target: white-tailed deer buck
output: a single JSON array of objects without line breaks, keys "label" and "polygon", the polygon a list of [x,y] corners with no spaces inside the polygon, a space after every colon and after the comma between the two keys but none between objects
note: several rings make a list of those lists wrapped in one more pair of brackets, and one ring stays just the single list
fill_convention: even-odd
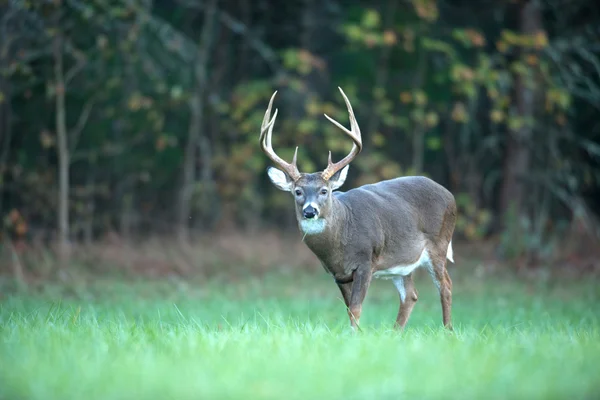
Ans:
[{"label": "white-tailed deer buck", "polygon": [[271,98],[261,127],[260,140],[261,148],[280,169],[269,167],[268,174],[274,185],[282,190],[291,192],[295,200],[296,217],[306,243],[328,272],[332,275],[344,298],[352,328],[358,327],[362,306],[372,277],[391,279],[399,292],[400,304],[395,326],[403,329],[418,298],[411,273],[418,267],[426,267],[440,293],[444,327],[451,329],[452,282],[446,268],[446,258],[454,263],[451,241],[455,227],[456,207],[454,196],[442,186],[428,178],[420,176],[402,177],[366,185],[344,192],[333,192],[342,186],[347,176],[349,164],[362,150],[361,133],[350,103],[343,90],[339,88],[347,106],[350,119],[350,131],[325,114],[329,120],[343,131],[354,143],[351,152],[339,162],[333,164],[330,151],[326,170],[315,173],[300,173],[296,165],[297,147],[292,162],[288,163],[275,154],[272,145],[272,132],[277,113],[277,108],[271,120],[271,109],[276,91]]}]

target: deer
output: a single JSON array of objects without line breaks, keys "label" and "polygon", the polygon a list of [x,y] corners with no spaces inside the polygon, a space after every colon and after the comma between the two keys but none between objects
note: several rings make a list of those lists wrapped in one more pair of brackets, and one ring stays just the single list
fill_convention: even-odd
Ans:
[{"label": "deer", "polygon": [[342,89],[338,87],[346,104],[350,121],[349,130],[326,114],[326,118],[344,132],[353,142],[352,150],[342,159],[334,164],[330,150],[327,166],[323,171],[312,173],[300,173],[297,164],[298,145],[295,150],[291,163],[286,162],[275,153],[272,144],[272,133],[278,110],[271,116],[272,105],[277,91],[273,93],[264,116],[259,137],[261,149],[278,168],[270,166],[266,170],[271,182],[278,189],[291,193],[294,199],[296,219],[305,243],[337,285],[343,298],[353,332],[358,329],[363,305],[372,278],[391,280],[399,294],[400,304],[394,327],[403,330],[418,299],[418,293],[413,282],[413,272],[419,268],[425,268],[431,276],[440,296],[443,326],[452,332],[452,282],[446,267],[447,260],[454,263],[452,246],[457,210],[454,195],[440,184],[425,176],[403,176],[357,187],[344,192],[338,190],[346,180],[350,164],[363,148],[361,133],[350,102]]}]

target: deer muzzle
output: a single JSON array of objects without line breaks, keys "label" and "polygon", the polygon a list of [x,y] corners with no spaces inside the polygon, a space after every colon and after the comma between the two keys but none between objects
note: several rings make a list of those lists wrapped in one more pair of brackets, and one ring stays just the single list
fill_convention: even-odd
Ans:
[{"label": "deer muzzle", "polygon": [[314,219],[318,218],[319,213],[319,209],[317,205],[313,203],[307,203],[303,208],[303,217],[306,219]]}]

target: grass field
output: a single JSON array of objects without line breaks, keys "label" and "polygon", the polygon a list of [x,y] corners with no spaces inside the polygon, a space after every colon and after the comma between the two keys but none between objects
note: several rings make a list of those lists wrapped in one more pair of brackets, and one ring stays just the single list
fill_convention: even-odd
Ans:
[{"label": "grass field", "polygon": [[374,281],[361,318],[362,333],[352,335],[337,288],[325,274],[303,275],[272,274],[265,277],[196,283],[175,281],[127,283],[115,280],[96,281],[88,285],[50,286],[41,291],[3,295],[0,305],[0,398],[5,399],[456,399],[586,399],[600,398],[600,296],[597,283],[526,284],[512,279],[491,278],[476,280],[454,271],[454,335],[442,330],[440,306],[431,281],[423,274],[415,278],[420,297],[404,334],[391,330],[399,301],[391,282]]}]

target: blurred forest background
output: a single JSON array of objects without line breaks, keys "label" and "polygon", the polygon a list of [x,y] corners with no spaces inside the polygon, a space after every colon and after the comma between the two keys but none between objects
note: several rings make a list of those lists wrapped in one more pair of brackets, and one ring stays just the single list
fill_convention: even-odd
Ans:
[{"label": "blurred forest background", "polygon": [[336,86],[341,86],[351,100],[363,134],[364,150],[352,165],[344,190],[363,184],[404,175],[425,174],[453,191],[460,207],[455,240],[473,244],[492,243],[493,256],[519,266],[592,260],[598,246],[600,199],[600,5],[596,0],[391,0],[352,1],[330,0],[0,0],[0,156],[1,270],[19,277],[48,274],[76,258],[95,267],[102,262],[126,265],[140,271],[172,269],[185,273],[198,265],[220,267],[241,261],[270,265],[300,261],[319,265],[303,246],[297,230],[291,197],[272,187],[264,170],[270,163],[258,145],[259,128],[271,93],[279,91],[275,104],[280,112],[274,133],[275,150],[288,160],[298,144],[300,170],[312,173],[325,167],[329,149],[337,160],[349,151],[352,142],[323,117],[323,112],[342,122],[349,118]]}]

